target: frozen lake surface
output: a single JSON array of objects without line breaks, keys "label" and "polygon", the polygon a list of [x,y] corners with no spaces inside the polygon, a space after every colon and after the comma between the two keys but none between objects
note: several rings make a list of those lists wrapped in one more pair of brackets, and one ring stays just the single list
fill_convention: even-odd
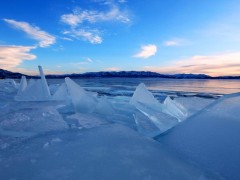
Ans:
[{"label": "frozen lake surface", "polygon": [[0,179],[110,179],[195,179],[199,180],[206,179],[240,179],[239,167],[240,163],[239,155],[240,149],[239,143],[240,137],[240,93],[240,80],[200,80],[141,78],[91,78],[87,79],[47,79],[51,97],[40,96],[42,86],[40,81],[29,81],[22,85],[22,92],[18,91],[21,86],[10,80],[0,80]]},{"label": "frozen lake surface", "polygon": [[[150,78],[90,78],[88,79],[74,79],[78,84],[84,87],[91,89],[105,89],[110,91],[119,90],[128,90],[133,92],[138,84],[143,83],[147,86],[149,90],[165,92],[190,92],[207,93],[226,94],[238,92],[240,91],[240,80],[234,80],[228,79],[224,80],[218,79],[220,80],[204,79],[172,79]],[[56,84],[57,83],[62,83],[65,79],[49,79],[48,82]]]}]

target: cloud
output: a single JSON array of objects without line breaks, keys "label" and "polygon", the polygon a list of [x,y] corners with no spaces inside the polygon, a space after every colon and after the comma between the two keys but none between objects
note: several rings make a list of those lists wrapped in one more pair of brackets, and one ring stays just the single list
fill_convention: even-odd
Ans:
[{"label": "cloud", "polygon": [[140,52],[133,56],[133,57],[140,58],[145,58],[145,59],[150,57],[156,54],[157,50],[157,46],[153,44],[148,44],[150,45],[145,45],[141,47],[141,52]]},{"label": "cloud", "polygon": [[108,67],[110,68],[106,68],[105,71],[120,71],[122,69],[118,67]]},{"label": "cloud", "polygon": [[0,46],[0,67],[4,69],[10,69],[15,67],[19,65],[25,60],[33,60],[37,57],[34,55],[29,53],[31,50],[37,48],[34,46]]},{"label": "cloud", "polygon": [[72,13],[67,14],[63,14],[61,17],[61,22],[62,22],[68,25],[75,27],[85,22],[88,23],[92,24],[100,22],[114,21],[123,23],[127,23],[130,22],[130,19],[128,14],[127,11],[121,11],[118,6],[114,5],[111,5],[111,7],[109,11],[105,12],[98,11],[96,10],[81,10],[76,8]]},{"label": "cloud", "polygon": [[86,59],[85,57],[83,61],[70,63],[70,64],[75,66],[89,64],[93,62],[93,60],[91,58],[87,57]]},{"label": "cloud", "polygon": [[227,75],[240,75],[240,52],[226,52],[224,53],[220,53],[215,55],[199,56],[193,56],[189,58],[177,61],[175,61],[172,65],[164,67],[150,67],[152,66],[145,67],[145,70],[148,70],[162,73],[173,74],[180,73],[207,74],[212,76]]},{"label": "cloud", "polygon": [[65,37],[60,38],[67,41],[73,41],[71,38]]},{"label": "cloud", "polygon": [[102,42],[102,37],[100,37],[99,32],[97,30],[93,30],[77,29],[72,29],[68,31],[64,31],[63,34],[67,34],[71,36],[72,37],[79,39],[79,38],[84,40],[87,41],[88,41],[93,44],[101,44]]},{"label": "cloud", "polygon": [[10,19],[2,19],[6,22],[16,28],[26,33],[29,37],[38,41],[39,41],[39,46],[42,47],[47,47],[55,43],[56,42],[56,38],[53,36],[44,31],[42,31],[39,27],[30,25],[29,23],[25,22],[17,21]]},{"label": "cloud", "polygon": [[94,61],[90,58],[86,58],[86,61],[91,62],[92,62]]},{"label": "cloud", "polygon": [[109,0],[95,0],[95,2],[100,3],[103,5],[108,6],[108,11],[91,10],[76,8],[70,13],[66,14],[64,14],[60,17],[60,21],[64,24],[69,26],[69,29],[64,31],[63,33],[71,36],[77,39],[82,39],[88,41],[93,44],[101,44],[103,40],[101,36],[101,32],[99,28],[99,24],[102,23],[113,22],[117,22],[125,24],[131,22],[129,15],[129,13],[126,9],[122,10],[119,5],[115,1]]},{"label": "cloud", "polygon": [[178,38],[173,38],[175,39],[171,39],[164,42],[163,45],[166,46],[170,47],[171,46],[182,46],[187,44],[187,40]]}]

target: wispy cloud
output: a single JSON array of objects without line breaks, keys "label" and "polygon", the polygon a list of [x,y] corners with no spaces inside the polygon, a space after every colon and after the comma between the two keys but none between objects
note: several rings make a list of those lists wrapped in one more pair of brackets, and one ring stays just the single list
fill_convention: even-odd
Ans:
[{"label": "wispy cloud", "polygon": [[26,33],[29,37],[38,41],[40,47],[47,47],[55,43],[56,42],[56,38],[48,33],[40,29],[39,27],[30,25],[29,23],[21,21],[17,21],[10,19],[2,19],[6,22],[16,28]]},{"label": "wispy cloud", "polygon": [[81,10],[77,8],[71,13],[67,14],[63,14],[61,17],[61,20],[62,22],[71,26],[77,26],[85,22],[88,23],[92,24],[101,22],[114,21],[123,23],[127,23],[130,22],[130,18],[128,17],[128,13],[125,11],[121,11],[118,6],[114,5],[112,6],[111,6],[110,10],[106,12],[103,12],[95,10]]},{"label": "wispy cloud", "polygon": [[113,22],[117,22],[125,24],[130,22],[131,21],[127,10],[122,10],[119,6],[115,1],[94,1],[100,3],[101,3],[109,7],[110,8],[106,11],[92,10],[76,8],[70,13],[66,14],[64,14],[60,17],[60,21],[64,24],[68,25],[69,27],[70,28],[62,33],[67,34],[74,38],[81,39],[88,41],[93,44],[101,44],[103,40],[101,36],[101,31],[99,28],[99,24],[102,23]]},{"label": "wispy cloud", "polygon": [[184,39],[178,38],[174,38],[169,40],[168,40],[163,43],[164,46],[182,46],[188,44],[188,41]]},{"label": "wispy cloud", "polygon": [[94,62],[91,58],[87,57],[86,57],[85,58],[84,57],[82,61],[74,62],[70,63],[70,64],[75,66],[89,64]]},{"label": "wispy cloud", "polygon": [[73,41],[71,38],[65,37],[60,38],[63,40],[69,41]]},{"label": "wispy cloud", "polygon": [[79,38],[84,40],[88,41],[93,44],[101,44],[102,42],[102,37],[100,37],[99,32],[97,30],[93,30],[77,29],[73,28],[73,29],[66,31],[63,32],[63,34],[70,35],[72,37],[79,39]]},{"label": "wispy cloud", "polygon": [[92,59],[88,57],[87,59],[86,57],[86,61],[90,62],[90,63],[94,61]]},{"label": "wispy cloud", "polygon": [[133,56],[134,57],[139,58],[143,58],[145,59],[155,55],[157,52],[157,46],[153,44],[148,44],[150,45],[145,45],[141,47],[141,51]]},{"label": "wispy cloud", "polygon": [[229,52],[225,53],[220,53],[215,55],[201,56],[193,56],[189,58],[177,61],[171,65],[169,66],[163,67],[157,68],[159,67],[150,67],[152,66],[145,67],[145,69],[162,73],[168,73],[172,74],[181,73],[201,73],[210,75],[214,76],[225,75],[240,75],[240,52]]},{"label": "wispy cloud", "polygon": [[34,46],[2,46],[4,45],[0,46],[0,67],[4,69],[10,69],[14,68],[22,63],[22,61],[27,60],[33,60],[37,57],[35,55],[31,54],[30,53],[31,50],[37,48]]}]

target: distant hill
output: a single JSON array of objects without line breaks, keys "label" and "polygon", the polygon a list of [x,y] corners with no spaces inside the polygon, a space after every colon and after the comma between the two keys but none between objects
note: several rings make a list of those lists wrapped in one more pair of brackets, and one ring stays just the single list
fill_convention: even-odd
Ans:
[{"label": "distant hill", "polygon": [[[0,79],[10,78],[15,79],[21,78],[21,77],[23,74],[15,72],[8,71],[6,70],[0,69]],[[27,76],[26,74],[25,76]]]},{"label": "distant hill", "polygon": [[[101,72],[90,72],[79,74],[73,74],[53,75],[46,75],[46,78],[52,78],[52,79],[69,77],[72,78],[112,78],[116,77],[121,78],[161,78],[182,79],[240,79],[240,76],[226,76],[212,77],[208,75],[202,74],[174,74],[174,75],[155,73],[157,72],[143,71],[103,71]],[[25,74],[23,74],[0,69],[0,79],[9,78],[17,79],[22,77],[21,76]],[[38,78],[38,76],[32,76],[24,75],[28,78]]]}]

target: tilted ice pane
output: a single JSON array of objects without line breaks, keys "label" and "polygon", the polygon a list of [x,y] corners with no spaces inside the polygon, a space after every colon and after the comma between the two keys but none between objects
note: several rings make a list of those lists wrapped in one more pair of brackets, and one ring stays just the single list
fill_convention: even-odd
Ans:
[{"label": "tilted ice pane", "polygon": [[66,83],[62,83],[61,86],[60,86],[52,97],[53,100],[68,100],[70,97],[70,95],[69,95]]},{"label": "tilted ice pane", "polygon": [[108,102],[108,99],[104,96],[99,99],[95,109],[94,112],[105,115],[112,115],[116,113],[116,112],[113,106],[109,100]]},{"label": "tilted ice pane", "polygon": [[30,86],[26,86],[28,87],[21,93],[22,94],[18,96],[18,94],[15,98],[16,100],[21,101],[43,101],[50,100],[50,98],[47,94],[46,96],[42,83],[42,82],[39,78],[35,83]]},{"label": "tilted ice pane", "polygon": [[160,129],[145,115],[142,113],[138,112],[137,111],[134,115],[135,122],[137,127],[138,132],[143,135],[149,137],[154,137],[162,133]]},{"label": "tilted ice pane", "polygon": [[30,79],[28,83],[28,87],[29,87],[35,84],[36,82],[36,80],[32,79]]},{"label": "tilted ice pane", "polygon": [[150,119],[161,131],[162,132],[164,132],[169,129],[173,127],[178,123],[178,119],[172,116],[161,111],[157,111],[153,108],[151,106],[147,106],[144,104],[140,103],[136,106],[139,111],[140,111]]},{"label": "tilted ice pane", "polygon": [[21,79],[19,87],[17,94],[17,95],[21,95],[24,90],[26,89],[27,85],[27,81],[25,76],[22,76]]},{"label": "tilted ice pane", "polygon": [[188,116],[188,117],[196,113],[207,106],[215,101],[215,99],[206,98],[194,97],[178,97],[173,100],[178,103],[179,104],[180,104],[186,109]]},{"label": "tilted ice pane", "polygon": [[68,90],[69,93],[76,112],[91,112],[94,110],[97,103],[97,101],[94,97],[90,95],[81,87],[72,80],[71,79],[67,77],[65,80]]},{"label": "tilted ice pane", "polygon": [[157,111],[162,111],[163,107],[163,105],[157,101],[151,92],[147,90],[146,86],[142,83],[138,85],[131,99],[130,100],[130,104],[138,108],[139,104],[144,104],[145,106],[149,106]]},{"label": "tilted ice pane", "polygon": [[183,121],[187,116],[187,110],[180,104],[173,100],[168,96],[165,100],[163,104],[164,104],[163,112],[164,112],[171,115],[175,117],[180,121]]},{"label": "tilted ice pane", "polygon": [[42,87],[44,96],[46,97],[50,97],[51,96],[49,88],[44,74],[43,71],[42,67],[40,66],[38,66],[41,79]]}]

